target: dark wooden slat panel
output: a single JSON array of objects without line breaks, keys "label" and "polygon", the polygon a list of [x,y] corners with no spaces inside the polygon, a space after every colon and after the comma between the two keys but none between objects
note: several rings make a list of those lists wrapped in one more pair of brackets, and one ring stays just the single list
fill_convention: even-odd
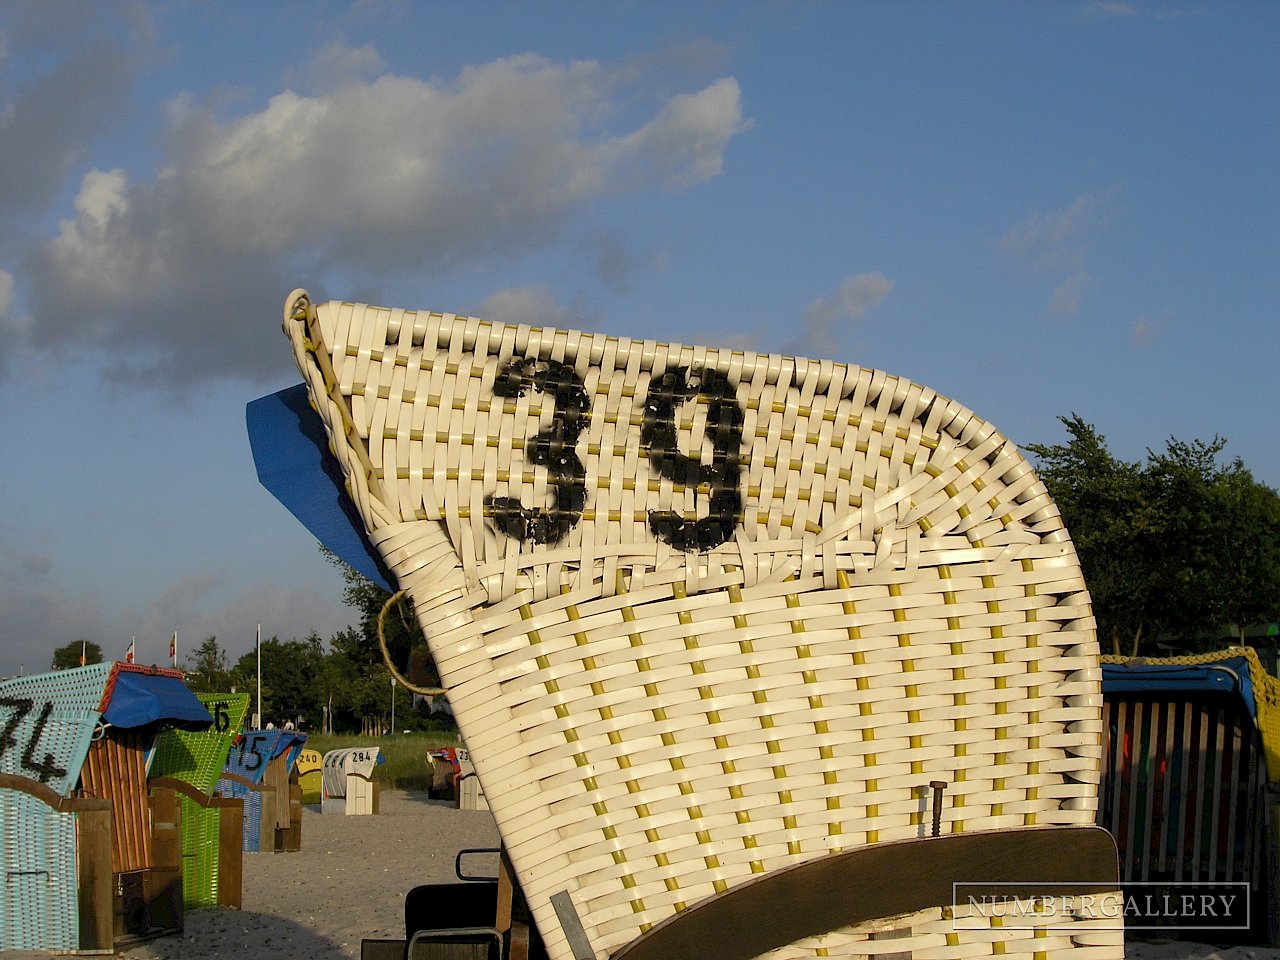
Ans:
[{"label": "dark wooden slat panel", "polygon": [[824,857],[741,884],[659,924],[612,955],[612,960],[666,960],[695,957],[699,960],[748,960],[777,947],[864,921],[952,903],[954,883],[1020,884],[1026,887],[1002,889],[1008,896],[1059,895],[1060,889],[1043,885],[1051,881],[1081,884],[1075,892],[1102,892],[1118,888],[1116,848],[1108,832],[1096,827],[1044,827],[985,833],[947,835],[935,838],[878,844]]}]

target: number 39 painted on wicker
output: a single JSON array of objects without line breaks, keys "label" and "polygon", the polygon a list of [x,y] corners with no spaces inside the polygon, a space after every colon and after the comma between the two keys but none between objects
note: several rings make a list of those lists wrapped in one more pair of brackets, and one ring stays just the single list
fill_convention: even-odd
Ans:
[{"label": "number 39 painted on wicker", "polygon": [[[740,486],[743,415],[730,380],[715,371],[705,370],[691,382],[686,367],[677,367],[654,378],[644,402],[641,441],[658,473],[679,485],[710,487],[709,515],[693,522],[670,510],[649,510],[649,528],[656,537],[683,551],[708,551],[729,539],[744,514]],[[492,525],[497,531],[518,540],[544,544],[560,543],[580,520],[586,500],[585,467],[574,449],[586,425],[591,405],[581,378],[572,367],[559,362],[518,359],[502,364],[495,378],[493,394],[512,399],[523,396],[529,387],[554,397],[555,419],[552,426],[525,441],[529,462],[547,468],[556,493],[553,508],[525,507],[518,498],[489,496],[484,500]],[[679,406],[701,395],[710,398],[706,427],[714,450],[709,465],[678,452],[676,414]]]}]

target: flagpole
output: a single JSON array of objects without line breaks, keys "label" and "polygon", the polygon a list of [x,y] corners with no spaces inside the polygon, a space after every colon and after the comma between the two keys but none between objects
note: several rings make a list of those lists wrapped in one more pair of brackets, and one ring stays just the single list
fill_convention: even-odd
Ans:
[{"label": "flagpole", "polygon": [[261,689],[261,626],[259,622],[257,626],[256,642],[257,658],[257,729],[262,729],[262,712]]}]

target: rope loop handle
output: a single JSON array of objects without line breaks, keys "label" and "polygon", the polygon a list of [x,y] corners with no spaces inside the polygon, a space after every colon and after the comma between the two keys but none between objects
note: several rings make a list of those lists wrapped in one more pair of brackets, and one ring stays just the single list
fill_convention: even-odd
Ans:
[{"label": "rope loop handle", "polygon": [[399,672],[392,660],[385,637],[384,626],[387,613],[393,604],[408,596],[408,591],[403,589],[392,594],[380,610],[377,620],[377,632],[379,644],[384,660],[395,680],[412,692],[420,695],[433,697],[446,694],[446,689],[438,687],[421,687],[412,683]]}]

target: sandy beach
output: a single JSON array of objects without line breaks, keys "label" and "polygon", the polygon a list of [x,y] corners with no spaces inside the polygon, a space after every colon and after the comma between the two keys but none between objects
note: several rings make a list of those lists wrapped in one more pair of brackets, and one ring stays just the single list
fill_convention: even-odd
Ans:
[{"label": "sandy beach", "polygon": [[[427,799],[425,793],[390,791],[383,793],[378,816],[350,817],[320,814],[317,807],[304,808],[302,850],[295,853],[245,854],[243,876],[243,909],[199,909],[187,913],[184,935],[159,938],[117,954],[126,960],[250,960],[257,957],[285,960],[352,960],[359,957],[362,938],[403,937],[402,899],[408,890],[419,883],[454,880],[454,859],[458,849],[496,847],[499,833],[489,812],[457,810],[448,802]],[[1227,948],[1177,941],[1129,942],[1126,952],[1130,960],[1280,960],[1280,949],[1238,946]],[[50,956],[17,951],[3,956],[17,960]],[[484,860],[467,861],[484,870]]]},{"label": "sandy beach", "polygon": [[[243,909],[200,909],[187,913],[184,935],[159,938],[119,954],[129,960],[247,960],[260,957],[293,960],[343,960],[359,957],[362,938],[403,937],[403,897],[408,890],[419,883],[454,880],[454,859],[458,849],[497,847],[499,834],[489,812],[457,810],[449,802],[429,800],[425,793],[383,792],[378,816],[321,815],[316,807],[304,807],[302,849],[297,853],[244,854]],[[484,860],[468,860],[468,864],[486,867]]]}]

